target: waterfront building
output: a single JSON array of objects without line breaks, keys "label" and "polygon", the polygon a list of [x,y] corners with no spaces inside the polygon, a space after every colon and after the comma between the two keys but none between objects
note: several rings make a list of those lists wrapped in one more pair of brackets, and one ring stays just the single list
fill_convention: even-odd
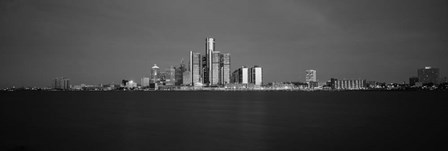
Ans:
[{"label": "waterfront building", "polygon": [[183,61],[183,58],[180,65],[178,68],[175,68],[175,85],[179,86],[183,84],[183,78],[184,80],[183,75],[186,70],[187,71],[186,67]]},{"label": "waterfront building", "polygon": [[221,84],[220,79],[220,69],[221,71],[220,64],[221,61],[220,56],[220,52],[218,51],[213,51],[212,54],[211,58],[212,62],[210,70],[211,72],[211,77],[209,79],[209,84],[214,86],[217,85]]},{"label": "waterfront building", "polygon": [[207,57],[206,60],[207,60],[206,65],[204,76],[205,77],[207,77],[204,81],[205,84],[211,84],[213,79],[213,53],[215,50],[215,39],[213,38],[208,38],[210,37],[206,38],[206,51],[205,49],[206,57]]},{"label": "waterfront building", "polygon": [[201,54],[190,51],[190,65],[189,69],[191,77],[192,84],[193,86],[202,85],[201,68]]},{"label": "waterfront building", "polygon": [[306,73],[305,80],[308,85],[309,88],[313,88],[318,86],[317,79],[316,70],[315,70],[309,69],[311,70],[306,70],[305,73]]},{"label": "waterfront building", "polygon": [[249,83],[256,84],[254,85],[261,86],[263,82],[262,68],[258,66],[253,66],[255,67],[251,67],[249,71]]},{"label": "waterfront building", "polygon": [[141,86],[144,87],[148,87],[150,83],[150,78],[148,77],[143,77],[141,80]]},{"label": "waterfront building", "polygon": [[248,68],[244,66],[242,66],[242,67],[236,70],[232,73],[232,83],[243,84],[248,84],[249,81]]},{"label": "waterfront building", "polygon": [[419,82],[421,82],[423,84],[438,84],[439,76],[439,70],[438,68],[428,67],[430,66],[423,68],[417,70]]},{"label": "waterfront building", "polygon": [[192,83],[192,79],[191,76],[190,71],[185,71],[183,74],[183,82],[182,80],[183,83],[181,84],[186,85],[190,85],[191,87]]},{"label": "waterfront building", "polygon": [[64,77],[58,77],[54,79],[54,89],[63,90],[69,90],[70,88],[70,79],[68,79]]},{"label": "waterfront building", "polygon": [[150,77],[151,79],[151,83],[157,83],[161,80],[160,79],[159,75],[160,71],[159,67],[155,64],[154,65],[151,69],[151,73]]},{"label": "waterfront building", "polygon": [[172,65],[170,68],[166,69],[164,76],[164,81],[165,85],[175,85],[175,69]]},{"label": "waterfront building", "polygon": [[316,82],[317,80],[316,70],[306,70],[306,82]]},{"label": "waterfront building", "polygon": [[221,62],[220,65],[221,63],[220,69],[221,67],[221,77],[220,75],[221,79],[221,84],[226,84],[230,83],[230,76],[231,72],[230,67],[230,53],[224,53],[220,55]]},{"label": "waterfront building", "polygon": [[353,90],[366,89],[367,87],[366,80],[347,80],[343,79],[345,80],[334,80],[334,85],[335,89],[342,90]]},{"label": "waterfront building", "polygon": [[216,47],[215,40],[214,38],[206,38],[205,43],[205,55],[204,55],[200,57],[201,61],[201,65],[200,72],[200,82],[205,85],[208,86],[217,86],[225,84],[230,83],[230,73],[231,75],[230,66],[230,54],[228,53],[221,53],[220,51],[216,51]]}]

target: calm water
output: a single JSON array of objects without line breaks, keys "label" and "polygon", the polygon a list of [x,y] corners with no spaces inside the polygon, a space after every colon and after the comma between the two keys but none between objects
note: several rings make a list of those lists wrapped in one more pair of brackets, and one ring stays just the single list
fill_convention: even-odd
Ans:
[{"label": "calm water", "polygon": [[362,91],[360,92],[0,92],[0,150],[165,150],[203,150],[207,151],[218,150],[447,150],[448,146],[441,139],[448,137],[448,92],[370,92]]}]

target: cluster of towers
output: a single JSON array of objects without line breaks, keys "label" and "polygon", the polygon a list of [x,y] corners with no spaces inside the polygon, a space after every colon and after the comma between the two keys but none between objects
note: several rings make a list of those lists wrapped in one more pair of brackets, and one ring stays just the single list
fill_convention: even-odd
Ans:
[{"label": "cluster of towers", "polygon": [[216,50],[215,38],[206,38],[205,43],[205,54],[189,51],[189,61],[187,65],[182,62],[179,67],[171,67],[164,72],[160,71],[159,67],[155,65],[152,68],[151,73],[151,77],[146,79],[142,83],[170,85],[182,86],[223,86],[230,83],[245,84],[252,83],[256,85],[262,85],[262,68],[258,66],[255,66],[249,69],[243,66],[231,73],[231,58],[230,53],[225,53]]},{"label": "cluster of towers", "polygon": [[229,53],[222,53],[216,50],[215,39],[211,38],[206,38],[206,44],[205,55],[196,52],[190,51],[189,58],[188,71],[184,73],[183,80],[183,85],[198,86],[215,86],[224,85],[230,83],[230,62],[231,62]]}]

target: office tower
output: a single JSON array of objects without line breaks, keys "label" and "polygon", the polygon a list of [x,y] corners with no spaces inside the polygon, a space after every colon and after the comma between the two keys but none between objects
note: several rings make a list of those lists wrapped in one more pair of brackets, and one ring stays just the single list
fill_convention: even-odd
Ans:
[{"label": "office tower", "polygon": [[262,68],[258,66],[253,66],[255,67],[250,68],[249,73],[249,83],[255,84],[256,85],[260,85],[258,86],[262,85]]},{"label": "office tower", "polygon": [[202,81],[200,82],[205,83],[209,83],[210,80],[209,79],[208,60],[208,56],[206,55],[202,55],[201,58],[202,59],[201,62],[200,74],[201,74],[200,76],[202,77]]},{"label": "office tower", "polygon": [[150,76],[151,80],[151,83],[158,83],[160,80],[159,73],[160,71],[158,70],[160,70],[158,66],[155,64],[154,65],[151,70],[151,78]]},{"label": "office tower", "polygon": [[211,77],[209,79],[209,84],[214,86],[220,84],[220,69],[221,71],[220,64],[221,61],[220,56],[220,52],[218,51],[213,51],[211,52],[212,56],[211,58],[212,62],[210,70],[211,72]]},{"label": "office tower", "polygon": [[166,69],[166,70],[163,75],[164,79],[165,85],[175,85],[175,69],[172,65],[170,68]]},{"label": "office tower", "polygon": [[207,81],[205,80],[204,79],[204,83],[210,84],[213,77],[212,73],[213,71],[213,66],[212,68],[213,60],[213,51],[215,51],[215,39],[213,38],[206,38],[206,48],[207,64],[205,70],[208,70],[204,73],[206,73],[206,75],[204,75],[205,79],[209,79]]},{"label": "office tower", "polygon": [[414,86],[418,81],[419,83],[419,78],[417,77],[411,77],[410,76],[409,81],[410,86]]},{"label": "office tower", "polygon": [[315,82],[317,81],[316,70],[306,70],[306,82]]},{"label": "office tower", "polygon": [[225,53],[220,55],[221,57],[221,66],[220,64],[221,72],[220,80],[221,82],[219,83],[223,84],[227,84],[230,83],[230,76],[231,72],[230,67],[230,55],[229,53]]},{"label": "office tower", "polygon": [[193,86],[197,86],[202,84],[201,72],[201,54],[199,53],[195,53],[191,51],[190,52],[190,72],[192,84]]},{"label": "office tower", "polygon": [[70,88],[70,80],[64,77],[57,77],[56,79],[55,77],[54,84],[54,88],[60,90],[69,90]]},{"label": "office tower", "polygon": [[186,67],[183,61],[183,58],[180,65],[178,68],[175,68],[175,85],[179,86],[183,84],[183,74],[186,70],[187,71]]},{"label": "office tower", "polygon": [[236,70],[232,73],[232,83],[244,84],[248,84],[249,82],[249,77],[248,68],[247,68],[244,66],[242,66],[242,67]]},{"label": "office tower", "polygon": [[190,71],[186,71],[184,72],[183,73],[183,83],[181,84],[186,85],[192,85],[192,81],[190,80],[192,80],[191,76]]},{"label": "office tower", "polygon": [[439,70],[438,68],[426,67],[417,70],[419,82],[421,82],[423,84],[438,84],[439,76]]},{"label": "office tower", "polygon": [[143,77],[141,80],[141,86],[144,87],[148,87],[150,83],[150,78],[148,77]]}]

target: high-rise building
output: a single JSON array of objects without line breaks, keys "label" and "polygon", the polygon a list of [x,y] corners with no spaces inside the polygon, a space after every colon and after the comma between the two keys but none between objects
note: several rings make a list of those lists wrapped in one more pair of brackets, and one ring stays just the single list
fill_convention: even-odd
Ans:
[{"label": "high-rise building", "polygon": [[255,66],[249,69],[249,83],[255,84],[256,85],[260,85],[258,86],[262,85],[263,81],[262,70],[262,68],[258,66]]},{"label": "high-rise building", "polygon": [[232,83],[243,84],[248,84],[249,82],[249,72],[247,67],[243,66],[242,67],[236,70],[232,73]]},{"label": "high-rise building", "polygon": [[183,73],[183,83],[181,84],[186,85],[190,85],[191,86],[192,85],[192,81],[190,80],[192,80],[191,76],[190,71],[186,71],[184,72]]},{"label": "high-rise building", "polygon": [[159,68],[155,63],[151,70],[151,76],[150,74],[151,82],[152,83],[157,83],[160,81],[160,77],[159,76],[160,70]]},{"label": "high-rise building", "polygon": [[166,69],[165,74],[165,84],[168,85],[175,85],[175,69],[172,65],[170,68]]},{"label": "high-rise building", "polygon": [[178,86],[183,84],[183,74],[186,70],[187,72],[187,70],[184,63],[183,62],[183,58],[180,65],[178,68],[175,68],[175,85],[177,85]]},{"label": "high-rise building", "polygon": [[55,77],[54,84],[54,88],[60,90],[69,90],[70,88],[70,79],[68,79],[64,77],[57,77],[56,79]]},{"label": "high-rise building", "polygon": [[220,64],[221,72],[221,77],[220,75],[221,81],[220,79],[221,83],[222,84],[226,84],[230,83],[230,76],[231,72],[230,67],[230,54],[229,53],[225,53],[221,54],[221,66]]},{"label": "high-rise building", "polygon": [[192,85],[195,86],[202,85],[201,70],[201,54],[199,53],[195,53],[191,51],[190,52],[190,71],[189,69],[191,76],[192,80]]},{"label": "high-rise building", "polygon": [[426,67],[417,70],[419,82],[421,82],[423,84],[438,84],[439,80],[439,70],[438,68]]},{"label": "high-rise building", "polygon": [[215,51],[215,39],[213,38],[206,38],[206,49],[207,63],[206,69],[208,74],[206,75],[205,76],[209,77],[204,79],[209,79],[206,81],[203,82],[205,83],[210,84],[213,77],[213,65],[212,67],[213,61],[213,51]]},{"label": "high-rise building", "polygon": [[316,70],[306,70],[306,82],[315,82],[317,81]]},{"label": "high-rise building", "polygon": [[208,84],[213,85],[217,85],[221,84],[220,79],[220,69],[221,71],[220,64],[221,61],[220,56],[220,52],[218,51],[212,51],[212,59],[211,57],[212,62],[210,70],[211,72],[210,83]]}]

